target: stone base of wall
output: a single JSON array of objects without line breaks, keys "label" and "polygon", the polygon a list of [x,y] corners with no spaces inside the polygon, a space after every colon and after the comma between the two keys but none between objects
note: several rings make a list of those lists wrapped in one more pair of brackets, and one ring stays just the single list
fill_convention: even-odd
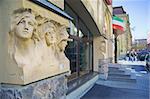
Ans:
[{"label": "stone base of wall", "polygon": [[26,85],[23,86],[19,85],[4,84],[0,84],[0,99],[66,99],[66,93],[68,88],[67,87],[67,82],[66,75],[69,73],[65,73],[60,75],[59,75],[49,78],[39,81]]}]

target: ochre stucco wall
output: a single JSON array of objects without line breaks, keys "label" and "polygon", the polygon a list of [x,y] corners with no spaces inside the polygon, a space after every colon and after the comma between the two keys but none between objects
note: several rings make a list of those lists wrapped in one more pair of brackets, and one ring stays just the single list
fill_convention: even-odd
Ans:
[{"label": "ochre stucco wall", "polygon": [[49,1],[60,8],[64,10],[64,0],[47,0]]},{"label": "ochre stucco wall", "polygon": [[106,57],[106,43],[105,39],[101,36],[98,37],[95,37],[93,40],[94,54],[94,65],[93,63],[94,67],[94,71],[98,71],[99,69],[98,65],[99,67],[99,59],[105,59]]},{"label": "ochre stucco wall", "polygon": [[5,72],[6,67],[4,67],[8,64],[7,57],[7,49],[6,51],[7,47],[7,42],[8,44],[7,39],[7,35],[9,31],[10,27],[10,20],[13,9],[14,10],[18,8],[20,8],[24,5],[22,5],[22,0],[0,0],[0,54],[1,52],[0,59],[0,76],[1,80],[3,78],[5,78],[5,74],[6,70]]}]

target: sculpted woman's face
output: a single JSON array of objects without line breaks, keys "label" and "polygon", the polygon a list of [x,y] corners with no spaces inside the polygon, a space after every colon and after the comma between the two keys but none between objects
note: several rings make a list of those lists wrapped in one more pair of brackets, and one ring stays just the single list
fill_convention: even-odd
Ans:
[{"label": "sculpted woman's face", "polygon": [[16,34],[16,35],[18,38],[27,39],[31,38],[33,33],[34,27],[34,23],[32,19],[28,16],[27,16],[23,18],[19,21],[19,22],[16,27],[16,32],[15,30]]},{"label": "sculpted woman's face", "polygon": [[53,27],[50,27],[49,29],[48,27],[45,38],[47,43],[50,44],[56,43],[57,42],[56,35],[55,31]]}]

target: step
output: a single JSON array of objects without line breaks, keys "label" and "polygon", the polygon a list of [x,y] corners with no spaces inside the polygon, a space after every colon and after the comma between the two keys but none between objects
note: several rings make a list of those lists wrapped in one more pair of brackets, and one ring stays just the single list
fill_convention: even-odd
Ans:
[{"label": "step", "polygon": [[131,79],[130,76],[118,76],[120,75],[116,76],[109,76],[111,75],[107,76],[111,79],[117,79],[115,78],[120,79]]},{"label": "step", "polygon": [[119,68],[109,68],[109,71],[116,71],[114,72],[119,71],[124,71],[119,69]]},{"label": "step", "polygon": [[119,68],[109,67],[110,72],[112,70],[119,70]]},{"label": "step", "polygon": [[131,75],[119,74],[108,74],[109,77],[126,77],[130,78],[131,76]]},{"label": "step", "polygon": [[124,71],[120,71],[122,70],[114,71],[116,70],[112,71],[108,71],[108,73],[113,74],[121,73],[124,74],[126,72]]},{"label": "step", "polygon": [[109,67],[109,69],[120,69],[117,67]]},{"label": "step", "polygon": [[122,64],[111,63],[110,62],[109,67],[118,67],[118,69],[121,65]]},{"label": "step", "polygon": [[135,83],[136,81],[136,79],[127,78],[119,77],[115,77],[111,78],[113,77],[108,77],[107,81],[108,80],[113,81],[118,81],[127,82],[131,82]]},{"label": "step", "polygon": [[98,80],[96,83],[96,84],[108,86],[112,87],[121,88],[127,88],[132,89],[130,88],[135,89],[136,87],[136,83],[130,82],[124,82],[120,81],[122,82],[118,81],[114,81],[106,80],[107,81]]}]

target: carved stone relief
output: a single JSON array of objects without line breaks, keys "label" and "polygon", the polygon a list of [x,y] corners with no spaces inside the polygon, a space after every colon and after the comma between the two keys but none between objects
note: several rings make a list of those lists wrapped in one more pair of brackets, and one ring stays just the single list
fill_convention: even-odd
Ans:
[{"label": "carved stone relief", "polygon": [[[25,66],[38,66],[36,65],[40,64],[41,58],[41,53],[40,54],[38,50],[39,50],[40,42],[38,42],[38,40],[36,32],[35,33],[36,27],[36,22],[35,17],[32,13],[30,9],[21,9],[14,11],[12,21],[11,27],[11,31],[9,33],[9,39],[8,52],[11,58],[16,62],[18,66],[23,68]],[[40,57],[34,57],[36,56],[40,56]],[[38,59],[38,63],[37,61]]]},{"label": "carved stone relief", "polygon": [[[67,57],[65,56],[64,51],[67,44],[68,38],[69,36],[66,30],[66,26],[62,25],[62,24],[57,22],[54,20],[42,17],[38,14],[30,9],[24,8],[16,10],[13,13],[11,28],[8,39],[9,40],[8,45],[8,53],[11,60],[15,62],[18,67],[23,69],[23,74],[20,75],[23,81],[26,80],[25,82],[29,83],[38,80],[51,76],[55,74],[61,73],[61,70],[65,71],[69,71],[69,67],[70,63]],[[54,69],[53,73],[52,75],[48,69]],[[41,74],[35,75],[36,72],[43,73]]]}]

